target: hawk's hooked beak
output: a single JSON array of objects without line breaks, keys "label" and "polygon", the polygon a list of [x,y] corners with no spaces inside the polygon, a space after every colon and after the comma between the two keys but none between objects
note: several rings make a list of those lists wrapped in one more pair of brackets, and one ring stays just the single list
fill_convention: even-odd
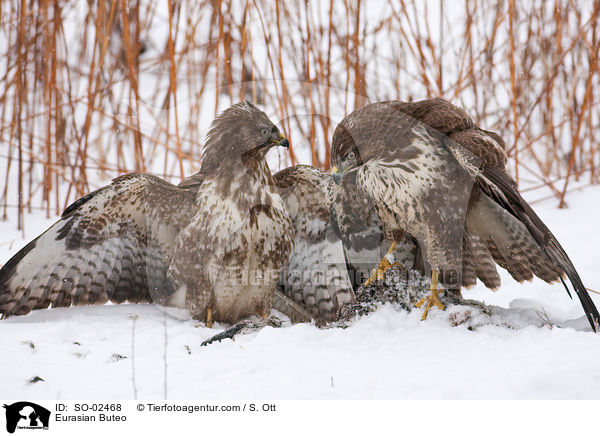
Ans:
[{"label": "hawk's hooked beak", "polygon": [[339,172],[338,168],[335,166],[333,166],[332,169],[332,174],[334,182],[339,185],[344,175],[343,173]]},{"label": "hawk's hooked beak", "polygon": [[289,142],[287,138],[282,134],[280,134],[280,139],[278,140],[274,140],[275,144],[276,145],[284,147],[288,149],[289,149]]},{"label": "hawk's hooked beak", "polygon": [[279,133],[279,137],[274,137],[274,135],[273,135],[263,144],[255,148],[254,150],[268,150],[272,148],[270,147],[277,146],[281,146],[289,149],[289,142],[288,140],[283,134]]}]

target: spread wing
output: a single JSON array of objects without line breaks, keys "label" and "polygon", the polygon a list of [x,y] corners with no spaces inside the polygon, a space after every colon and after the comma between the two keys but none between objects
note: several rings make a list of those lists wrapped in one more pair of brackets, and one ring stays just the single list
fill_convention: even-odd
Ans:
[{"label": "spread wing", "polygon": [[342,242],[330,222],[330,214],[331,200],[329,194],[329,187],[333,182],[331,175],[306,165],[298,165],[283,170],[274,175],[275,182],[291,216],[296,232],[294,249],[289,260],[289,264],[282,272],[282,292],[297,303],[302,305],[316,317],[331,321],[337,318],[339,308],[345,303],[351,301],[354,297],[353,287],[349,277]]},{"label": "spread wing", "polygon": [[180,189],[156,177],[140,174],[129,174],[117,178],[109,185],[82,197],[66,209],[58,222],[16,254],[0,271],[0,313],[4,317],[28,313],[34,309],[115,302],[162,302],[174,291],[166,275],[176,235],[192,218],[194,192]]},{"label": "spread wing", "polygon": [[[579,275],[570,259],[556,238],[519,193],[512,180],[505,171],[496,167],[484,166],[481,175],[476,179],[483,193],[492,199],[509,222],[506,227],[509,232],[513,229],[521,230],[521,237],[511,237],[511,242],[510,251],[504,255],[504,259],[523,259],[519,264],[526,271],[524,278],[531,279],[533,274],[548,282],[561,280],[570,296],[569,290],[563,278],[566,274],[581,303],[590,324],[595,331],[596,325],[600,324],[600,316]],[[522,247],[525,243],[538,250],[531,253],[521,253],[511,250],[512,246]],[[516,278],[514,273],[509,269],[512,275]],[[516,234],[512,232],[511,236]]]},{"label": "spread wing", "polygon": [[493,266],[494,262],[505,268],[518,281],[531,280],[534,275],[548,282],[561,280],[569,292],[562,278],[568,277],[583,307],[589,322],[594,330],[600,319],[598,312],[573,264],[556,238],[519,193],[515,183],[506,170],[505,144],[497,134],[479,129],[463,110],[440,98],[414,103],[388,102],[400,110],[427,124],[447,137],[444,142],[459,163],[474,179],[476,183],[470,200],[464,239],[463,284],[474,284],[476,275],[487,285],[494,288],[499,285],[500,280]]}]

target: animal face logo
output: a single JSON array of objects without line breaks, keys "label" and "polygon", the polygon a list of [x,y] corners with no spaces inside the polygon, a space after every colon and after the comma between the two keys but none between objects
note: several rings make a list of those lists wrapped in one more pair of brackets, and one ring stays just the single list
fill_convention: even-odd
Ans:
[{"label": "animal face logo", "polygon": [[50,415],[50,411],[34,403],[22,401],[23,402],[17,402],[10,405],[4,405],[6,417],[6,428],[9,433],[14,433],[16,428],[23,429],[40,429],[38,428],[48,429]]}]

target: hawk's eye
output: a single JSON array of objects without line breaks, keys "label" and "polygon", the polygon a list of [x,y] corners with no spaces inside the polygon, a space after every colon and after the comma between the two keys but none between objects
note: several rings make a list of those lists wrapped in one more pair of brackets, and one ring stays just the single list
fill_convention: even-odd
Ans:
[{"label": "hawk's eye", "polygon": [[261,135],[264,136],[270,135],[269,134],[269,130],[267,128],[263,128],[261,131]]},{"label": "hawk's eye", "polygon": [[351,151],[353,152],[348,153],[347,158],[347,159],[354,160],[355,158],[355,152]]}]

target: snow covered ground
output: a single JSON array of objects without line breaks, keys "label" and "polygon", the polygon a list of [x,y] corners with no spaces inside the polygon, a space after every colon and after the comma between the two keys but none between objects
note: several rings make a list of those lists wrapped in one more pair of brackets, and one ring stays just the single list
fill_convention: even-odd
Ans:
[{"label": "snow covered ground", "polygon": [[[570,300],[561,285],[548,285],[538,280],[521,285],[502,273],[503,287],[495,294],[481,285],[463,295],[497,306],[495,317],[511,326],[485,325],[473,331],[465,324],[453,327],[448,318],[451,311],[434,310],[427,321],[420,321],[421,310],[406,312],[387,304],[375,312],[353,322],[349,328],[320,329],[312,325],[295,325],[263,330],[202,348],[199,344],[227,326],[217,324],[211,330],[196,322],[174,319],[154,305],[122,305],[44,310],[0,322],[0,347],[2,354],[0,377],[0,397],[36,399],[135,399],[163,399],[165,392],[169,399],[596,399],[600,399],[600,335],[591,333],[578,300]],[[600,291],[600,277],[597,224],[599,186],[568,194],[569,209],[556,210],[554,200],[533,206],[561,242],[589,288]],[[14,228],[14,222],[0,223],[0,264],[53,221],[28,215],[25,240]],[[537,312],[544,312],[555,327],[546,327]],[[599,307],[600,295],[591,294]],[[37,377],[44,381],[29,382]]]}]

